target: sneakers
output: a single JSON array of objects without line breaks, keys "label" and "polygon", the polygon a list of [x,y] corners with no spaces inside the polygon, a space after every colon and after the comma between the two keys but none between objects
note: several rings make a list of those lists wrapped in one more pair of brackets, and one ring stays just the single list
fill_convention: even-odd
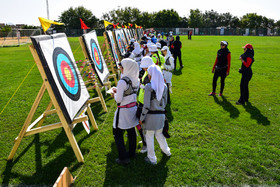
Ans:
[{"label": "sneakers", "polygon": [[214,92],[210,92],[212,93],[208,94],[208,96],[215,96],[217,94]]},{"label": "sneakers", "polygon": [[244,103],[238,101],[237,100],[236,105],[244,105]]},{"label": "sneakers", "polygon": [[146,153],[147,151],[147,146],[143,146],[141,150],[140,149],[140,153]]},{"label": "sneakers", "polygon": [[121,160],[118,158],[115,160],[116,163],[122,165],[126,165],[130,163],[130,160],[129,159]]},{"label": "sneakers", "polygon": [[167,153],[169,154],[164,154],[168,157],[171,157],[171,152]]},{"label": "sneakers", "polygon": [[223,96],[223,94],[221,93],[219,93],[219,96]]},{"label": "sneakers", "polygon": [[148,164],[155,165],[158,163],[156,162],[149,161],[151,160],[147,157],[144,158],[144,159]]}]

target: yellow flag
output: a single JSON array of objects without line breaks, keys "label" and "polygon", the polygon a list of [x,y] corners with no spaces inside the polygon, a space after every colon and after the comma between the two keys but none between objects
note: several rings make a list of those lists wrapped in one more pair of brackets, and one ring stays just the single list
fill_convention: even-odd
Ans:
[{"label": "yellow flag", "polygon": [[51,25],[52,24],[60,25],[64,25],[64,23],[61,23],[53,21],[40,17],[39,16],[39,20],[44,31],[45,33]]},{"label": "yellow flag", "polygon": [[118,29],[122,28],[118,26],[117,26]]},{"label": "yellow flag", "polygon": [[105,30],[108,25],[112,25],[114,24],[104,20],[104,24]]},{"label": "yellow flag", "polygon": [[124,24],[125,28],[127,28],[126,24],[125,26]]},{"label": "yellow flag", "polygon": [[138,28],[139,27],[136,23],[135,26],[135,28]]}]

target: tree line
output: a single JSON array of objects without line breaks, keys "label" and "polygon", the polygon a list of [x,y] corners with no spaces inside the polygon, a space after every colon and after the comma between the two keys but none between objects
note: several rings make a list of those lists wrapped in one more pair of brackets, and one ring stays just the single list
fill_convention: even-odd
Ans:
[{"label": "tree line", "polygon": [[[103,20],[111,22],[115,24],[119,23],[119,26],[123,25],[127,25],[129,23],[135,23],[145,28],[188,28],[186,27],[195,28],[214,28],[218,27],[235,28],[248,28],[252,29],[263,28],[267,29],[268,28],[272,29],[276,28],[280,28],[280,20],[276,21],[273,19],[262,16],[255,13],[248,13],[239,18],[240,17],[235,16],[228,12],[226,13],[219,13],[213,10],[203,12],[198,9],[191,9],[188,17],[180,17],[177,11],[173,9],[167,10],[160,10],[160,11],[151,13],[147,12],[142,12],[137,8],[128,7],[115,9],[103,14],[101,18],[99,19],[89,10],[82,6],[80,6],[75,8],[71,7],[69,9],[62,12],[57,21],[65,23],[65,26],[61,26],[53,25],[54,29],[60,30],[65,28],[70,29],[80,29],[80,17],[87,26],[93,29],[100,29],[104,28]],[[36,28],[33,26],[24,25],[24,29],[31,28]],[[0,30],[5,31],[10,30],[7,25],[5,28],[0,29]]]},{"label": "tree line", "polygon": [[160,10],[160,11],[151,13],[147,12],[142,12],[137,8],[128,7],[122,8],[114,9],[102,15],[101,19],[99,19],[89,10],[81,6],[80,7],[74,8],[72,7],[62,13],[58,20],[59,21],[65,23],[65,27],[72,29],[80,29],[80,23],[79,18],[81,18],[89,27],[94,28],[103,28],[103,20],[111,22],[115,24],[119,23],[119,26],[123,25],[127,25],[129,23],[135,23],[145,28],[188,28],[186,27],[195,28],[214,28],[218,27],[235,28],[248,28],[252,29],[261,28],[269,28],[271,29],[280,27],[280,20],[276,21],[273,19],[262,16],[255,13],[248,13],[239,18],[240,17],[235,16],[228,12],[226,13],[219,13],[213,10],[203,12],[198,9],[191,9],[188,17],[180,17],[177,11],[173,9],[167,10]]}]

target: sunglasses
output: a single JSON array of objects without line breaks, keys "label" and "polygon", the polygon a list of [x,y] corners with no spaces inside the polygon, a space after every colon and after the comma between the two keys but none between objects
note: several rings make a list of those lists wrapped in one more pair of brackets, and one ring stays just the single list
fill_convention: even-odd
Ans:
[{"label": "sunglasses", "polygon": [[227,46],[225,44],[221,44],[221,46]]}]

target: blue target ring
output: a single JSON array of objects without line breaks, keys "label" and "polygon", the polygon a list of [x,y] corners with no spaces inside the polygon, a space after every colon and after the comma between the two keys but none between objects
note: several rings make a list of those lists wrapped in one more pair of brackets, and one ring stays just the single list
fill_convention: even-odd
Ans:
[{"label": "blue target ring", "polygon": [[58,47],[54,49],[53,56],[53,61],[55,72],[57,76],[59,83],[61,87],[68,97],[75,101],[79,100],[81,92],[81,88],[77,72],[76,71],[74,64],[69,56],[66,51],[59,47]]},{"label": "blue target ring", "polygon": [[112,50],[114,54],[115,60],[116,62],[120,62],[119,61],[115,47],[115,45],[113,37],[111,37],[111,40]]},{"label": "blue target ring", "polygon": [[96,68],[99,72],[103,73],[104,70],[103,65],[103,64],[100,52],[96,42],[94,41],[96,40],[91,39],[90,41],[91,51],[94,63],[97,68]]},{"label": "blue target ring", "polygon": [[120,50],[123,55],[124,51],[124,45],[120,35],[118,34],[117,38],[118,42],[118,45]]}]

